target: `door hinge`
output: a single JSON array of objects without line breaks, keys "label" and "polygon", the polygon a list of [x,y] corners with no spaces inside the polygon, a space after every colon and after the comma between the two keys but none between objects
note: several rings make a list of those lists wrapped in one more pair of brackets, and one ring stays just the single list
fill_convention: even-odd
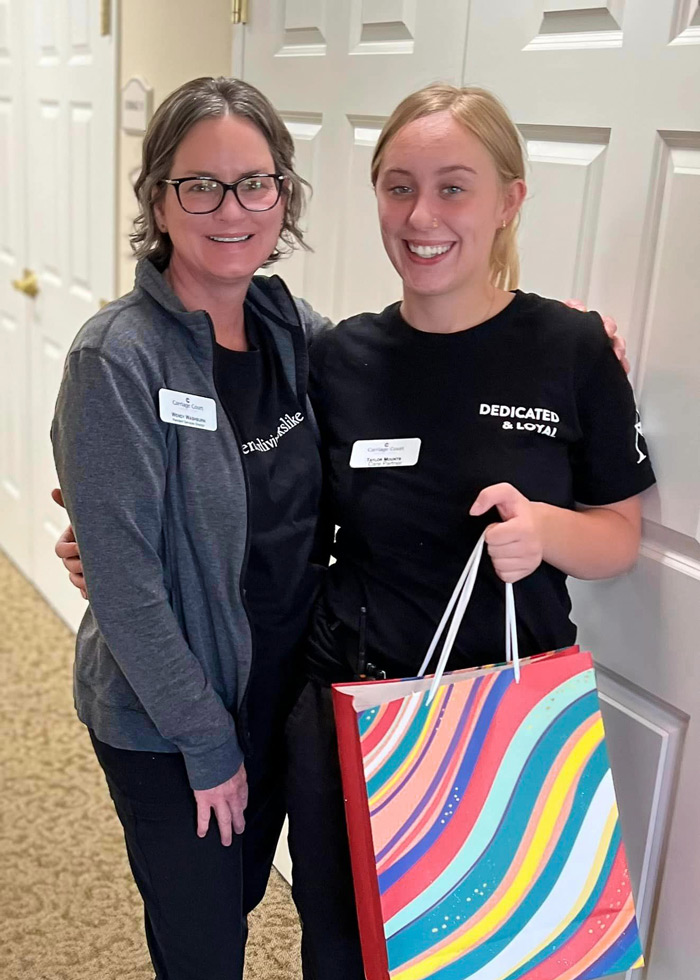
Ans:
[{"label": "door hinge", "polygon": [[249,0],[232,0],[232,24],[248,24]]},{"label": "door hinge", "polygon": [[100,11],[100,30],[101,36],[108,36],[111,34],[112,4],[111,0],[101,0]]}]

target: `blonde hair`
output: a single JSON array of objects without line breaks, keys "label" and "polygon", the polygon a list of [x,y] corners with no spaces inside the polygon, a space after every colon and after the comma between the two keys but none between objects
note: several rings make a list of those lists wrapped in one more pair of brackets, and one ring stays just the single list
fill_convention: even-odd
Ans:
[{"label": "blonde hair", "polygon": [[167,265],[173,251],[169,235],[158,228],[154,208],[167,188],[161,181],[170,176],[170,169],[178,147],[191,128],[200,120],[232,115],[244,118],[255,124],[267,141],[276,171],[286,177],[283,194],[285,208],[279,243],[263,265],[267,266],[299,246],[308,250],[299,222],[305,203],[305,189],[310,185],[294,171],[294,143],[283,121],[270,102],[258,89],[239,79],[223,77],[201,77],[187,82],[169,95],[156,111],[146,133],[143,143],[141,171],[133,187],[140,207],[130,239],[132,249],[137,258],[148,256],[161,268]]},{"label": "blonde hair", "polygon": [[[478,138],[492,157],[500,178],[504,185],[516,180],[525,178],[525,157],[519,134],[502,103],[492,93],[477,87],[458,88],[448,84],[434,83],[408,96],[395,109],[383,127],[372,158],[371,171],[372,184],[376,186],[383,158],[388,146],[402,128],[413,121],[438,112],[449,111],[455,119]],[[497,288],[512,289],[518,286],[520,267],[517,243],[517,231],[520,217],[519,212],[510,223],[496,232],[490,258],[490,280]]]}]

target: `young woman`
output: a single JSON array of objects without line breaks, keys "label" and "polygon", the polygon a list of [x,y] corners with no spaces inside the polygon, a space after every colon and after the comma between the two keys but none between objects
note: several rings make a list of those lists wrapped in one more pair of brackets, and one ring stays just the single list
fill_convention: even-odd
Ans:
[{"label": "young woman", "polygon": [[[262,895],[281,821],[282,722],[301,670],[294,658],[313,594],[312,549],[320,480],[306,387],[304,337],[319,336],[327,323],[289,295],[279,279],[251,279],[256,268],[277,256],[277,238],[297,243],[300,193],[286,130],[258,91],[233,80],[198,79],[176,91],[159,109],[146,136],[139,197],[137,288],[86,325],[70,352],[53,432],[58,470],[89,583],[91,606],[79,633],[76,678],[77,709],[90,730],[124,829],[133,872],[143,895],[150,948],[158,978],[212,980],[240,972],[246,913]],[[426,132],[388,128],[377,150],[377,189],[385,245],[406,284],[404,304],[347,322],[314,353],[314,389],[322,414],[335,519],[341,526],[331,588],[311,632],[310,681],[291,718],[287,772],[296,898],[304,924],[304,977],[362,977],[327,682],[361,673],[415,669],[474,533],[465,513],[478,488],[509,478],[536,500],[549,498],[498,455],[491,431],[465,437],[476,417],[483,425],[503,418],[490,407],[519,395],[513,374],[534,380],[532,364],[515,362],[508,332],[497,358],[490,349],[476,360],[458,346],[526,301],[497,287],[515,270],[505,253],[524,192],[522,169],[502,177],[487,146],[461,122],[445,130],[445,108]],[[601,323],[542,300],[547,329],[534,325],[530,354],[567,391],[576,350],[599,345],[603,386],[612,362]],[[511,487],[482,498],[476,509],[497,503],[518,513],[504,542],[491,533],[490,550],[499,571],[512,574],[536,568],[532,505]],[[370,473],[350,459],[356,440],[408,435],[422,440],[417,465]],[[536,419],[557,460],[575,438],[573,427],[558,434],[550,394],[528,408]],[[58,546],[76,585],[85,586],[71,534]],[[523,440],[515,407],[511,456],[525,467],[533,444]],[[471,658],[491,657],[496,631],[485,621],[483,642],[472,641]],[[538,619],[532,643],[540,649],[552,644]],[[359,632],[362,607],[368,643],[364,666]],[[499,599],[492,595],[482,614],[497,616]],[[217,815],[223,852],[208,816]],[[551,588],[562,604],[563,576]],[[475,403],[475,379],[487,386]]]},{"label": "young woman", "polygon": [[526,191],[523,153],[517,131],[498,100],[482,90],[435,85],[409,96],[391,115],[378,141],[371,169],[385,251],[403,280],[403,299],[379,313],[354,316],[320,338],[311,350],[311,394],[322,435],[333,517],[339,528],[325,593],[317,605],[308,645],[308,683],[290,716],[288,798],[295,898],[304,926],[305,978],[363,980],[330,697],[330,683],[364,676],[399,677],[415,675],[465,563],[484,527],[491,562],[485,561],[448,666],[458,668],[504,660],[504,582],[515,582],[522,656],[570,645],[576,638],[565,577],[606,578],[627,570],[636,559],[640,534],[640,493],[654,482],[630,385],[612,350],[599,316],[517,290],[516,227]]}]

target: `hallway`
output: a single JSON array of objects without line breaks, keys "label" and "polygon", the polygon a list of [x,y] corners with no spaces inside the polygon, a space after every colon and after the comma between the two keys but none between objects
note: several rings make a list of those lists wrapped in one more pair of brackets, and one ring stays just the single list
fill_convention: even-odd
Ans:
[{"label": "hallway", "polygon": [[[134,195],[156,113],[173,92],[198,77],[231,77],[262,90],[280,116],[271,160],[243,161],[238,144],[181,172],[175,154],[187,131],[180,131],[161,170],[148,164],[143,179],[236,182],[277,169],[285,131],[294,143],[293,169],[314,191],[300,220],[306,245],[267,270],[331,321],[382,309],[402,297],[402,280],[385,247],[370,167],[385,122],[403,98],[432,82],[483,87],[501,98],[520,133],[528,189],[518,230],[521,292],[566,300],[569,296],[615,319],[625,340],[638,413],[626,421],[634,464],[646,462],[639,439],[645,438],[658,483],[644,498],[641,551],[634,569],[614,580],[569,580],[580,645],[593,651],[649,980],[693,980],[700,960],[700,848],[694,846],[700,809],[700,274],[700,0],[208,0],[0,0],[0,404],[0,980],[154,980],[143,935],[142,911],[105,783],[72,703],[73,645],[85,604],[53,552],[67,517],[50,498],[59,483],[49,433],[68,352],[81,325],[132,289],[136,261],[128,240],[140,211],[150,215],[156,198]],[[568,363],[555,363],[552,347],[504,345],[484,402],[463,382],[474,404],[452,412],[447,389],[428,356],[414,367],[432,408],[444,411],[433,431],[444,436],[451,421],[484,426],[484,446],[525,464],[525,443],[497,442],[527,435],[480,405],[551,412],[550,395]],[[109,436],[150,431],[174,445],[196,433],[161,414],[161,392],[219,396],[212,369],[190,385],[164,361],[148,378],[145,423],[92,411],[83,395],[70,402],[91,449],[67,454],[85,477],[106,463],[100,494],[124,476],[128,494],[105,494],[123,519],[127,497],[168,508],[166,491],[139,496],[138,479],[128,480],[132,435],[113,453]],[[300,980],[299,925],[286,882],[290,858],[283,833],[265,903],[252,917],[246,980]],[[443,145],[435,177],[425,183],[422,242],[470,285],[470,250],[442,204],[473,201],[477,169]],[[210,538],[231,549],[231,531],[249,544],[248,523],[224,516],[230,485],[211,494],[221,457],[199,467],[190,501],[201,505],[202,536],[186,521],[170,551],[191,551],[204,568],[201,543]],[[621,418],[593,374],[573,371],[555,450],[589,449],[574,396],[586,389],[602,445]],[[196,239],[201,220],[226,233],[200,236],[213,257],[257,247],[245,206],[227,228],[212,211],[185,212],[174,186],[161,188]],[[365,478],[351,464],[352,444],[387,436],[416,439],[426,417],[411,397],[411,427],[381,430],[382,413],[365,414],[366,430],[333,451],[353,487]],[[217,577],[218,610],[251,621],[238,597],[250,570],[243,560],[243,584]],[[169,592],[156,591],[188,664],[193,633]],[[137,594],[120,606],[110,594],[102,629],[115,609],[125,614],[124,642],[137,632],[142,582]],[[498,468],[493,480],[512,479],[534,502],[559,484],[548,466],[532,466],[542,486],[529,488]],[[242,471],[250,454],[232,442],[227,419],[212,439]],[[352,381],[333,400],[342,416],[367,407]],[[109,515],[97,508],[95,554],[105,557]],[[404,533],[379,518],[376,531],[408,555]],[[538,389],[528,363],[539,353],[554,371]],[[212,314],[208,266],[202,294],[184,309]],[[423,521],[418,493],[415,508],[387,507],[387,516]],[[448,464],[467,462],[479,474],[480,452],[459,454],[449,445]],[[456,310],[452,326],[473,325],[483,305]],[[126,550],[120,538],[104,581],[108,585]],[[594,464],[600,477],[614,478],[619,460],[611,453],[609,465]],[[127,381],[113,386],[118,402],[131,409]],[[179,447],[166,455],[172,473],[182,474]],[[444,482],[424,495],[437,513]],[[452,170],[469,184],[440,182]],[[390,397],[384,383],[376,388],[378,405]],[[331,517],[340,527],[349,517],[341,507]],[[573,505],[574,483],[568,475],[566,497]],[[397,235],[400,257],[412,248]]]},{"label": "hallway", "polygon": [[[151,980],[152,974],[143,937],[140,903],[128,869],[119,825],[84,728],[75,717],[71,694],[73,635],[0,551],[0,685],[3,695],[0,705],[0,786],[0,974],[4,980],[114,980]],[[251,919],[246,980],[294,980],[300,976],[298,954],[299,928],[287,885],[275,871],[264,903]]]}]

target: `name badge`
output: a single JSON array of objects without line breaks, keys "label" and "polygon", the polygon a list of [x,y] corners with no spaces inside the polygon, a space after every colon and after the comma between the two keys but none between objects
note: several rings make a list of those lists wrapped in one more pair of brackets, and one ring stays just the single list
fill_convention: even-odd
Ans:
[{"label": "name badge", "polygon": [[212,431],[217,430],[216,400],[207,397],[161,388],[159,392],[159,401],[160,417],[163,422]]},{"label": "name badge", "polygon": [[358,440],[353,445],[350,461],[350,468],[374,468],[412,466],[416,464],[420,455],[421,438],[408,438],[406,439],[396,439]]}]

